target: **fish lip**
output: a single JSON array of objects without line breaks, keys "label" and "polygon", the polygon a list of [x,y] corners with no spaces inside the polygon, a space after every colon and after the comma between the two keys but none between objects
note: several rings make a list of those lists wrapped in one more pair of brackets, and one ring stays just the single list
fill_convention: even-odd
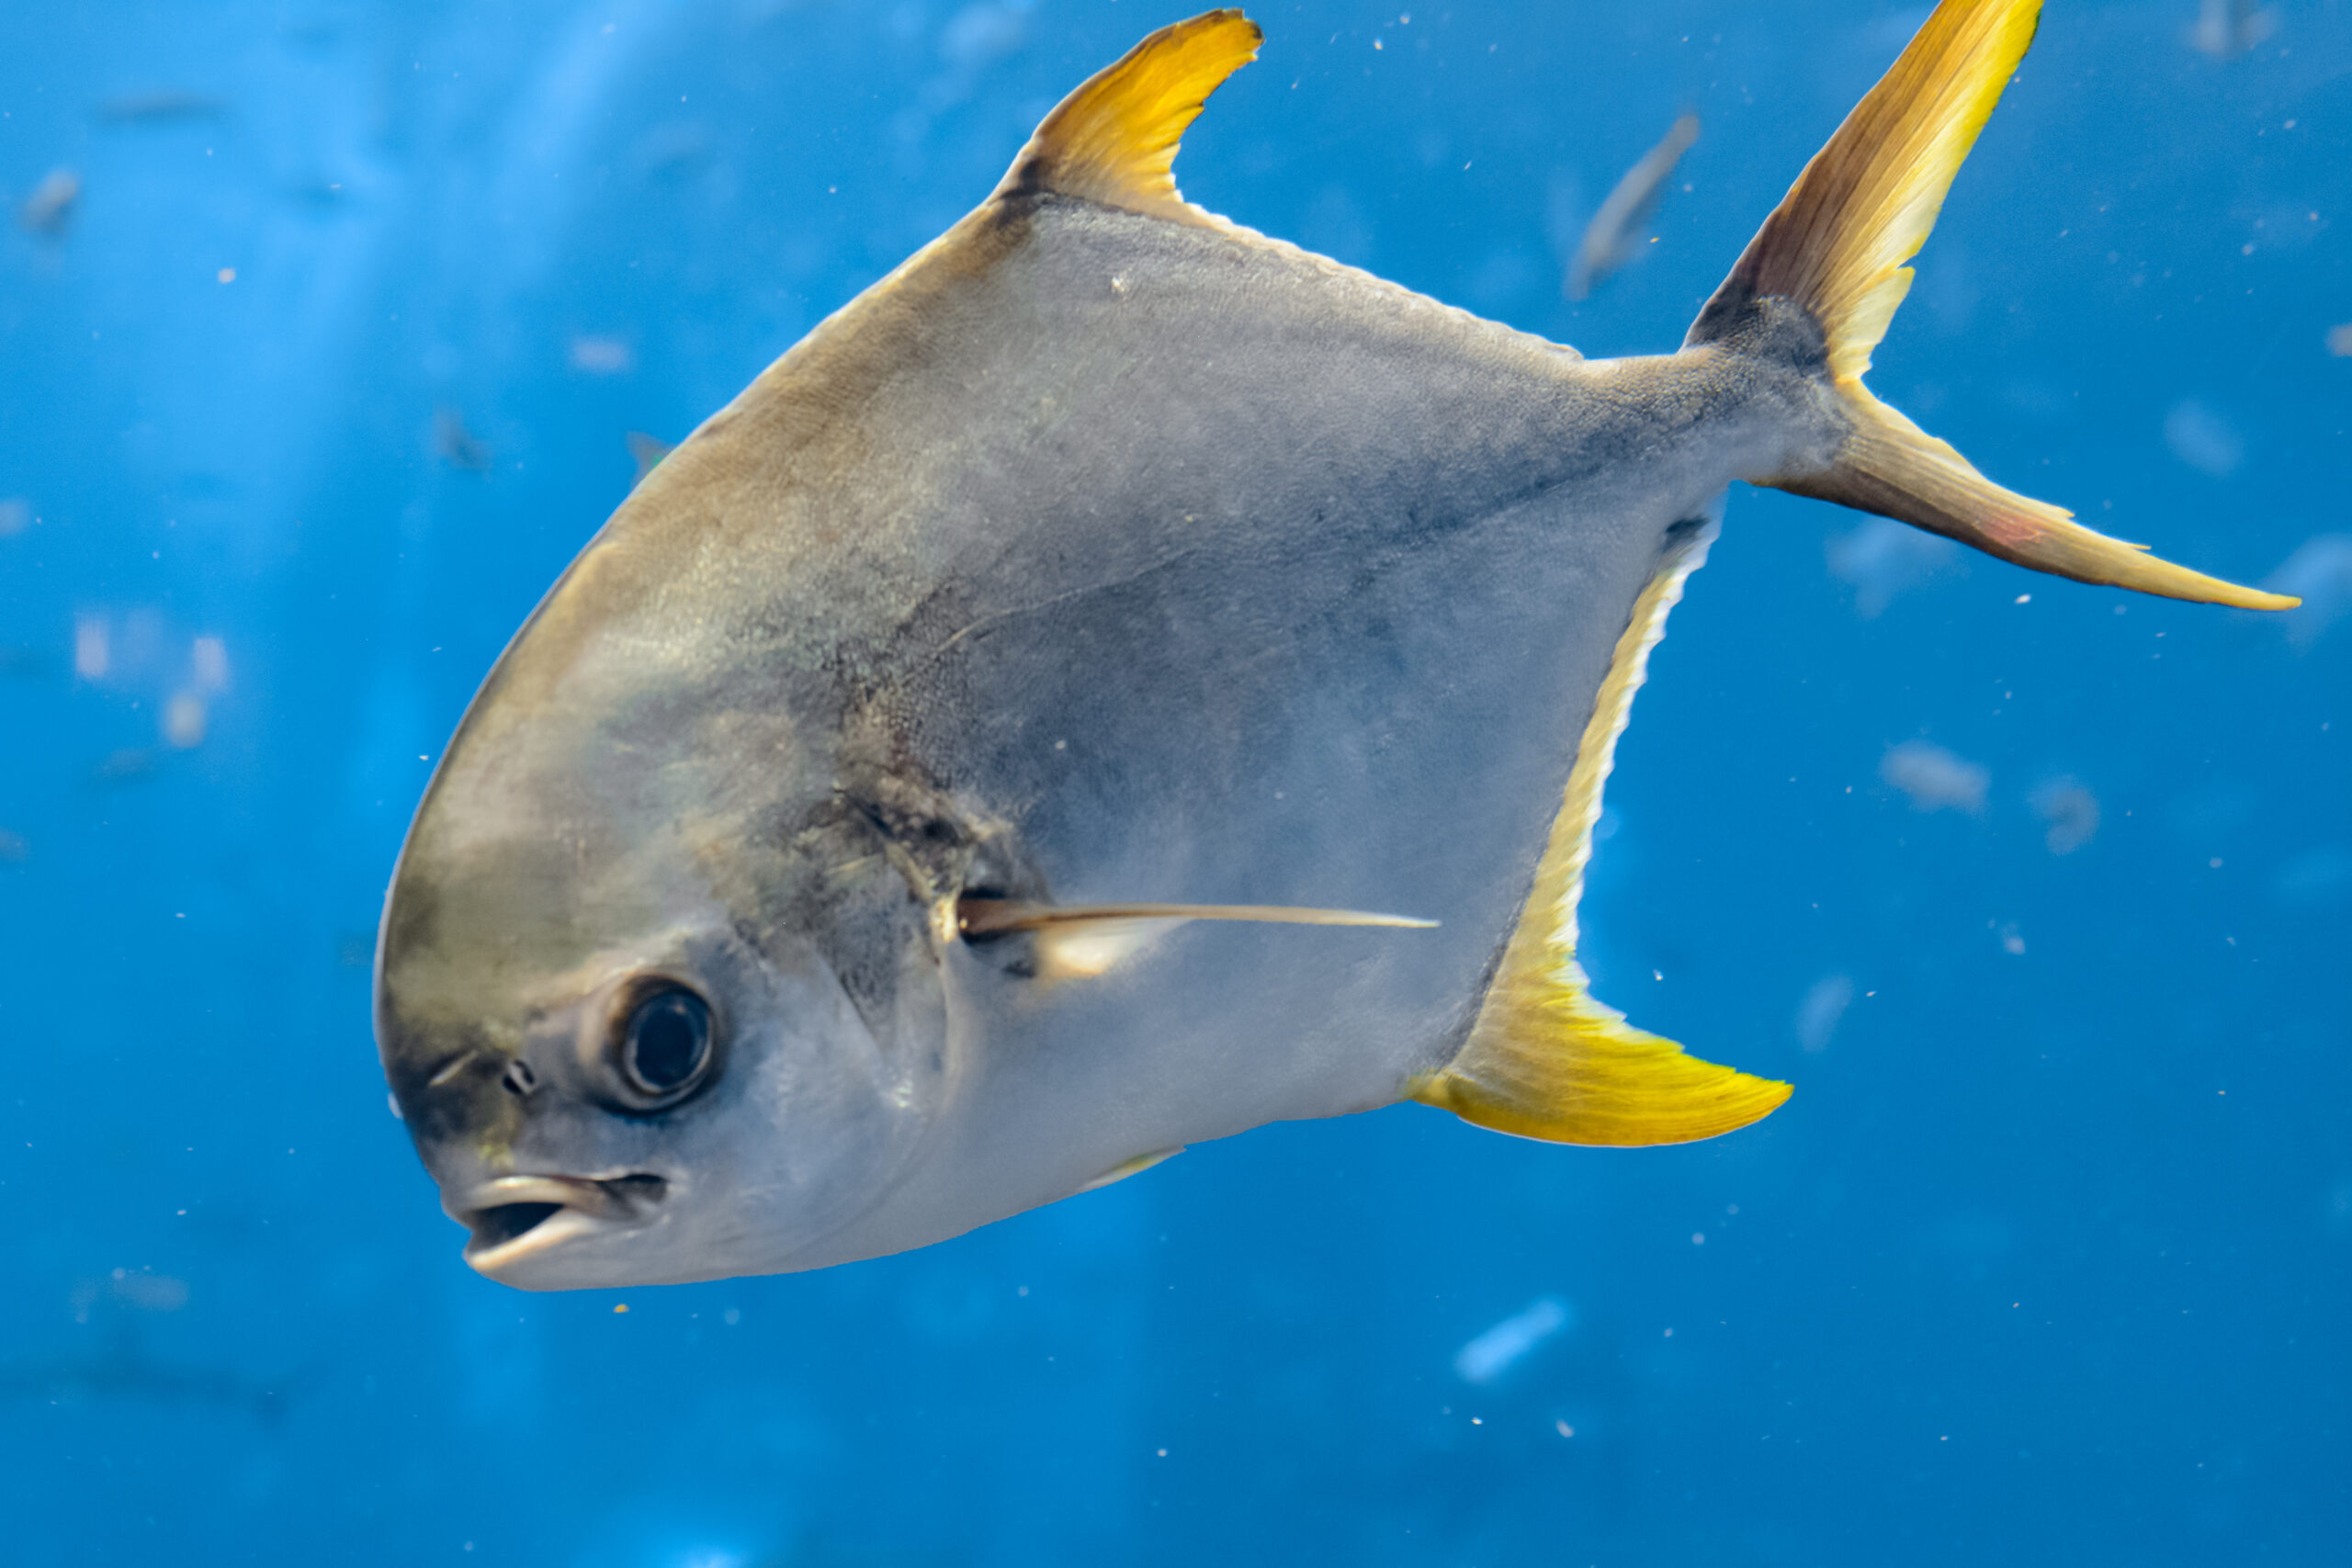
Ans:
[{"label": "fish lip", "polygon": [[498,1280],[515,1266],[582,1237],[637,1228],[651,1220],[650,1211],[666,1198],[669,1183],[662,1178],[643,1172],[607,1178],[589,1178],[548,1174],[510,1175],[481,1182],[444,1204],[447,1212],[473,1233],[463,1252],[465,1262],[486,1277]]}]

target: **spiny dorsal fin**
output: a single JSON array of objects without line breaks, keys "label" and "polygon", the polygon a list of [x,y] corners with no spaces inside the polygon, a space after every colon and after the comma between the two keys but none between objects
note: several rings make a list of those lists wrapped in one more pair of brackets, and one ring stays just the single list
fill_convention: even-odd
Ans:
[{"label": "spiny dorsal fin", "polygon": [[1255,57],[1263,33],[1238,9],[1218,9],[1160,29],[1075,90],[1042,121],[996,192],[999,198],[1047,190],[1148,215],[1197,223],[1207,216],[1182,200],[1172,180],[1172,166],[1181,139],[1211,94],[1227,76]]},{"label": "spiny dorsal fin", "polygon": [[1524,910],[1464,1046],[1450,1066],[1413,1087],[1413,1098],[1453,1111],[1476,1124],[1522,1136],[1578,1145],[1638,1145],[1688,1142],[1732,1131],[1761,1118],[1787,1100],[1791,1087],[1690,1057],[1676,1043],[1626,1025],[1621,1015],[1592,998],[1576,956],[1578,903],[1604,784],[1649,657],[1688,574],[1703,559],[1709,531],[1670,558],[1639,598],[1599,694]]}]

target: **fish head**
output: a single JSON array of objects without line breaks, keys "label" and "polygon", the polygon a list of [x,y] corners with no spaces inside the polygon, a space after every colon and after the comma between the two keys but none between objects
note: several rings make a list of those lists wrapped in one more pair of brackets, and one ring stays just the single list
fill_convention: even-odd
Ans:
[{"label": "fish head", "polygon": [[529,628],[482,690],[421,805],[390,887],[378,947],[375,1032],[395,1102],[450,1215],[472,1231],[466,1260],[485,1276],[532,1291],[648,1284],[781,1271],[880,1199],[936,1112],[944,1072],[944,1024],[931,912],[869,816],[840,797],[829,762],[797,745],[790,696],[701,659],[632,660],[626,637],[541,639],[545,625]]}]

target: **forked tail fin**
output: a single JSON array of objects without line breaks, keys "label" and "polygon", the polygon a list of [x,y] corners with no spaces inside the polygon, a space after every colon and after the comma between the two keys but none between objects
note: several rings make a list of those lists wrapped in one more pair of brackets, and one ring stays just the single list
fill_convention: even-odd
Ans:
[{"label": "forked tail fin", "polygon": [[2299,601],[2205,576],[2074,523],[2067,511],[1994,485],[1947,443],[1929,435],[1864,387],[1861,377],[1913,278],[1906,264],[1927,240],[1951,181],[2037,30],[2041,0],[1943,0],[1894,63],[1806,167],[1690,330],[1687,346],[1731,340],[1777,298],[1804,311],[1825,341],[1826,375],[1846,430],[1826,464],[1764,477],[1757,482],[1897,519],[2039,571],[2180,599],[2256,609],[2291,609]]}]

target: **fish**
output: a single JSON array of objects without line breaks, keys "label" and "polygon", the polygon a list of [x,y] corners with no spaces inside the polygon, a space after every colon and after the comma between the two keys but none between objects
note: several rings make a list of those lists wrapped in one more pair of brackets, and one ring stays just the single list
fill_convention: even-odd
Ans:
[{"label": "fish", "polygon": [[446,406],[436,411],[434,428],[434,443],[436,455],[450,467],[463,472],[482,473],[490,471],[493,465],[493,454],[491,447],[469,431],[459,411]]},{"label": "fish", "polygon": [[88,771],[88,781],[93,786],[101,787],[133,783],[152,777],[158,771],[159,760],[155,751],[145,748],[117,748]]},{"label": "fish", "polygon": [[1236,225],[1184,200],[1172,177],[1181,136],[1262,36],[1238,9],[1216,9],[1156,31],[1054,107],[982,204],[808,334],[651,470],[560,576],[488,672],[426,784],[387,886],[375,956],[374,1034],[392,1100],[478,1273],[526,1291],[646,1285],[827,1268],[933,1244],[1140,1171],[1204,1139],[1412,1101],[1529,1140],[1623,1147],[1713,1138],[1767,1116],[1792,1087],[1691,1055],[1596,999],[1577,963],[1579,895],[1613,752],[1655,644],[1737,479],[1891,516],[2043,573],[2249,609],[2292,603],[2173,565],[1997,485],[1871,393],[1862,379],[1954,174],[2033,35],[2039,0],[1945,0],[1773,211],[1673,353],[1595,361]]},{"label": "fish", "polygon": [[1631,258],[1655,216],[1668,183],[1684,153],[1698,139],[1702,123],[1694,114],[1679,115],[1666,135],[1621,178],[1588,224],[1564,277],[1564,295],[1572,301],[1580,301]]},{"label": "fish", "polygon": [[227,114],[229,107],[224,99],[211,95],[181,89],[168,88],[119,95],[101,101],[96,111],[99,120],[116,124],[162,124],[220,119]]},{"label": "fish", "polygon": [[227,1369],[170,1363],[147,1352],[137,1336],[119,1330],[107,1336],[98,1349],[87,1352],[53,1351],[35,1356],[17,1355],[0,1362],[0,1402],[79,1406],[104,1401],[170,1405],[218,1406],[242,1410],[268,1424],[283,1416],[289,1395],[302,1391],[303,1375],[256,1381]]},{"label": "fish", "polygon": [[71,169],[59,167],[47,174],[18,209],[18,220],[27,231],[54,238],[65,233],[80,203],[83,188],[81,177]]},{"label": "fish", "polygon": [[674,445],[646,433],[632,430],[625,433],[625,446],[636,468],[631,487],[641,483],[674,448]]}]

